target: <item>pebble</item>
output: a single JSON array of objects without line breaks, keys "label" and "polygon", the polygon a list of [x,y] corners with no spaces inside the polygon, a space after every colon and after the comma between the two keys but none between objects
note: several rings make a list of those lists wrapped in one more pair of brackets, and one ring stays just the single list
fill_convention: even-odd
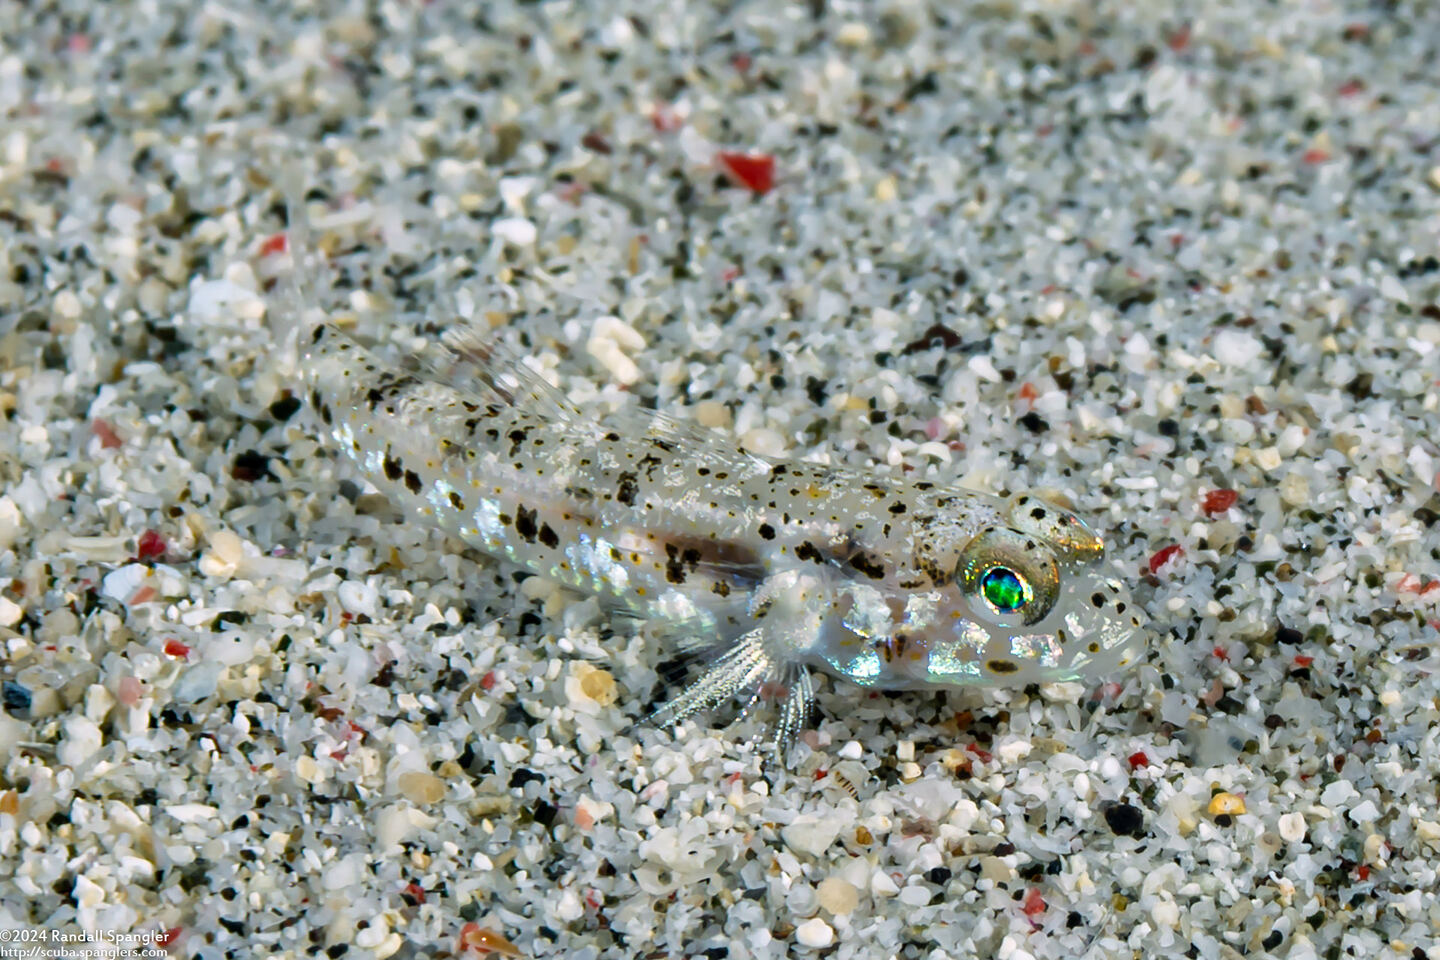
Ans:
[{"label": "pebble", "polygon": [[258,319],[264,315],[265,304],[258,296],[254,289],[248,289],[227,278],[198,281],[192,284],[189,293],[188,311],[194,319],[209,323],[235,317]]},{"label": "pebble", "polygon": [[852,913],[857,908],[859,891],[849,881],[837,876],[831,876],[822,881],[817,888],[818,901],[821,907],[833,915],[842,915]]},{"label": "pebble", "polygon": [[82,306],[79,299],[72,290],[61,290],[56,293],[53,300],[53,308],[57,317],[66,320],[73,321],[79,318],[82,312]]},{"label": "pebble", "polygon": [[837,837],[845,824],[843,818],[838,816],[821,817],[808,814],[803,814],[781,829],[781,838],[788,847],[798,853],[804,853],[814,857],[820,857]]},{"label": "pebble", "polygon": [[196,703],[207,699],[214,694],[220,677],[226,668],[222,662],[212,660],[184,667],[170,691],[172,699],[181,703]]},{"label": "pebble", "polygon": [[116,699],[122,706],[131,707],[138,705],[144,694],[144,688],[140,680],[133,676],[128,675],[120,678],[117,684]]},{"label": "pebble", "polygon": [[336,595],[342,607],[352,614],[364,615],[374,618],[378,616],[377,602],[378,598],[376,589],[363,581],[348,580],[341,583],[336,590]]},{"label": "pebble", "polygon": [[1213,795],[1207,807],[1209,815],[1214,816],[1226,815],[1233,816],[1244,814],[1246,810],[1243,798],[1237,795],[1226,792],[1221,792]]},{"label": "pebble", "polygon": [[295,773],[298,778],[306,783],[315,784],[322,782],[325,778],[318,762],[311,755],[301,755],[295,762]]},{"label": "pebble", "polygon": [[32,692],[23,684],[10,680],[4,680],[0,687],[0,703],[7,712],[24,713],[31,709],[33,698]]},{"label": "pebble", "polygon": [[697,423],[708,428],[717,429],[729,427],[732,422],[732,416],[730,410],[725,404],[714,401],[702,401],[695,406],[695,412],[694,416]]},{"label": "pebble", "polygon": [[4,596],[0,596],[0,627],[12,627],[24,617],[24,608]]},{"label": "pebble", "polygon": [[390,936],[391,931],[384,915],[377,914],[367,918],[368,925],[364,928],[357,931],[354,942],[357,947],[373,951],[381,947]]},{"label": "pebble", "polygon": [[1342,806],[1359,794],[1351,781],[1344,779],[1337,779],[1328,784],[1320,793],[1320,803],[1326,807],[1337,808]]},{"label": "pebble", "polygon": [[1128,803],[1118,803],[1105,808],[1104,815],[1107,824],[1114,834],[1122,836],[1140,836],[1144,829],[1144,816],[1140,809]]},{"label": "pebble", "polygon": [[217,530],[209,536],[209,548],[202,556],[199,563],[199,568],[202,574],[222,579],[234,577],[245,557],[244,542],[237,534],[227,530]]},{"label": "pebble", "polygon": [[1267,472],[1273,472],[1281,467],[1283,460],[1276,446],[1267,446],[1256,452],[1254,458],[1256,465]]},{"label": "pebble", "polygon": [[636,382],[640,375],[638,367],[625,351],[642,350],[646,345],[645,337],[616,316],[603,316],[594,321],[586,347],[587,352],[602,364],[616,382],[627,385]]},{"label": "pebble", "polygon": [[899,890],[898,898],[902,903],[915,908],[928,906],[933,898],[932,891],[924,885],[912,883]]},{"label": "pebble", "polygon": [[102,745],[103,739],[101,729],[93,720],[82,714],[73,714],[64,718],[62,725],[63,733],[61,741],[56,750],[56,757],[61,764],[74,768],[84,765],[98,753]]},{"label": "pebble", "polygon": [[128,564],[109,573],[103,578],[101,586],[101,595],[121,603],[128,603],[131,597],[135,595],[143,582],[153,574],[151,568],[144,564]]},{"label": "pebble", "polygon": [[1311,495],[1309,481],[1304,475],[1298,472],[1290,472],[1281,478],[1279,485],[1279,495],[1284,504],[1291,507],[1300,507],[1309,502]]},{"label": "pebble", "polygon": [[364,854],[354,853],[337,859],[325,869],[322,875],[322,882],[325,889],[333,891],[350,887],[359,881],[363,872]]},{"label": "pebble", "polygon": [[92,881],[83,874],[78,874],[75,878],[72,894],[78,907],[84,910],[92,910],[105,902],[105,889]]},{"label": "pebble", "polygon": [[411,771],[399,775],[396,782],[400,793],[413,803],[423,806],[440,802],[446,795],[445,783],[438,777],[431,773],[423,771]]},{"label": "pebble", "polygon": [[816,949],[828,947],[834,942],[834,931],[828,923],[817,917],[806,921],[798,925],[795,930],[796,941],[802,945]]},{"label": "pebble", "polygon": [[534,245],[538,236],[537,228],[530,220],[520,217],[500,218],[492,223],[492,230],[495,236],[511,244],[522,247],[528,247]]},{"label": "pebble", "polygon": [[1003,858],[995,856],[982,856],[979,861],[981,878],[997,883],[1008,883],[1015,877],[1015,871]]},{"label": "pebble", "polygon": [[864,22],[856,21],[849,21],[840,27],[835,36],[835,42],[841,46],[850,47],[862,47],[870,42],[870,29]]},{"label": "pebble", "polygon": [[1224,366],[1230,368],[1243,368],[1249,366],[1260,354],[1263,348],[1261,342],[1249,333],[1226,329],[1216,334],[1214,342],[1214,357]]},{"label": "pebble", "polygon": [[14,544],[23,526],[23,517],[15,501],[8,496],[0,497],[0,551],[8,549]]},{"label": "pebble", "polygon": [[870,891],[872,896],[876,898],[887,898],[896,896],[900,889],[894,880],[884,870],[876,869],[870,878]]},{"label": "pebble", "polygon": [[589,663],[582,661],[575,661],[571,667],[565,686],[567,697],[572,706],[586,705],[603,707],[612,705],[618,697],[618,687],[612,674]]}]

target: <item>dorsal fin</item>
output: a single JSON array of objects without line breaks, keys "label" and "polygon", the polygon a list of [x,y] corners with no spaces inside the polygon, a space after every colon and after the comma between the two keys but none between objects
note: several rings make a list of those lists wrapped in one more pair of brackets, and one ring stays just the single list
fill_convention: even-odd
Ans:
[{"label": "dorsal fin", "polygon": [[459,392],[469,394],[486,403],[498,402],[507,406],[525,408],[545,418],[569,423],[582,416],[581,411],[559,390],[547,382],[527,364],[524,356],[504,343],[498,336],[470,322],[463,322],[443,333],[439,343],[432,344],[411,359],[425,376]]}]

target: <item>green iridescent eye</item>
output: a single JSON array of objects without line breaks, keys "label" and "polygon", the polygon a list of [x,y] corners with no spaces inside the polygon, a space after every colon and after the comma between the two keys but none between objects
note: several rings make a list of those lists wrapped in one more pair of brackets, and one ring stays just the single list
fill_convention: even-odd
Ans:
[{"label": "green iridescent eye", "polygon": [[1028,583],[1021,576],[1011,569],[996,566],[983,573],[980,582],[980,589],[983,596],[998,612],[1008,614],[1018,610],[1033,598],[1033,591]]},{"label": "green iridescent eye", "polygon": [[1008,623],[1032,624],[1044,620],[1059,598],[1059,566],[1054,552],[1037,537],[1011,528],[987,527],[979,532],[963,549],[956,572],[956,579],[966,594],[972,598],[971,607],[976,613]]}]

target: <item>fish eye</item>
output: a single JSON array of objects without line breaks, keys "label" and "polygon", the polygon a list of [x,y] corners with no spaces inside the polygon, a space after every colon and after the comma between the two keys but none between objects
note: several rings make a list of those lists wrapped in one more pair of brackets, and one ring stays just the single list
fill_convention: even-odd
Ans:
[{"label": "fish eye", "polygon": [[1006,614],[1014,613],[1033,600],[1033,590],[1025,579],[1017,572],[1005,566],[994,566],[985,571],[980,578],[980,593],[984,598],[998,613]]},{"label": "fish eye", "polygon": [[980,531],[963,549],[956,572],[956,580],[969,598],[973,609],[1001,623],[1029,625],[1042,620],[1055,604],[1059,594],[1059,566],[1054,551],[1037,537],[1011,528],[989,527]]}]

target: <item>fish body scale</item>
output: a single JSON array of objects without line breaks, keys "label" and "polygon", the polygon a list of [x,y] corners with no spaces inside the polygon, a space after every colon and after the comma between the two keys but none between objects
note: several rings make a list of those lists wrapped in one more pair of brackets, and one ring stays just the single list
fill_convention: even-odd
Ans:
[{"label": "fish body scale", "polygon": [[1125,589],[1100,571],[1101,542],[1069,510],[1025,495],[1007,500],[946,485],[754,455],[704,431],[657,416],[634,429],[609,429],[553,395],[521,364],[497,360],[473,337],[461,336],[440,360],[415,371],[388,366],[329,325],[315,329],[303,358],[311,402],[337,447],[403,510],[485,552],[668,626],[681,649],[709,654],[709,670],[658,713],[674,721],[743,693],[779,690],[780,737],[793,737],[811,707],[810,667],[880,689],[1104,678],[1136,658],[1142,623]]}]

